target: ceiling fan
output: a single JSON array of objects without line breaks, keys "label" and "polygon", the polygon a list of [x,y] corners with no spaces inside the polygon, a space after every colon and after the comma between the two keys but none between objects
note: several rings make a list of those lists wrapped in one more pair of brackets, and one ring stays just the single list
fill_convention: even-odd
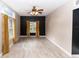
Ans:
[{"label": "ceiling fan", "polygon": [[37,9],[36,6],[33,6],[32,10],[30,11],[32,12],[27,12],[34,16],[37,16],[38,14],[42,14],[43,10],[44,9]]}]

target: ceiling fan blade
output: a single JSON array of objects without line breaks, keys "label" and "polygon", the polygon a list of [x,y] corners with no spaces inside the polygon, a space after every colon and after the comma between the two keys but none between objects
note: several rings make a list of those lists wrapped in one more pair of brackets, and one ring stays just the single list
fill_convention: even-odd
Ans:
[{"label": "ceiling fan blade", "polygon": [[37,12],[41,14],[43,13],[41,12]]},{"label": "ceiling fan blade", "polygon": [[43,9],[38,9],[38,11],[43,11]]}]

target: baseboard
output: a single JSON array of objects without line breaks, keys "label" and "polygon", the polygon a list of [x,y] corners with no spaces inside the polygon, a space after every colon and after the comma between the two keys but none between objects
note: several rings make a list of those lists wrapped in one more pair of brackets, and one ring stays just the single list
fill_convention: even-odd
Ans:
[{"label": "baseboard", "polygon": [[10,43],[9,47],[10,49],[13,45],[13,39],[9,41],[9,45]]},{"label": "baseboard", "polygon": [[72,55],[67,51],[55,42],[50,39],[47,38],[47,39],[60,49],[66,54],[70,57],[72,57]]},{"label": "baseboard", "polygon": [[[26,36],[18,36],[21,37],[28,37]],[[37,37],[35,36],[29,36],[32,37]],[[39,36],[42,37],[47,37],[45,36]]]},{"label": "baseboard", "polygon": [[[10,40],[9,41],[9,45],[10,43],[9,48],[11,48],[14,44],[13,39],[12,39]],[[20,39],[17,37],[16,39],[18,40],[16,42]]]}]

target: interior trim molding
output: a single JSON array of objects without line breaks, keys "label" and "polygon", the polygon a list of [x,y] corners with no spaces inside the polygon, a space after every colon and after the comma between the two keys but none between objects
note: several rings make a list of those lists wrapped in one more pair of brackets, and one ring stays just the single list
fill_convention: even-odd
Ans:
[{"label": "interior trim molding", "polygon": [[60,49],[70,57],[72,57],[72,55],[67,51],[59,45],[54,41],[53,42],[50,38],[50,41],[47,37],[47,39]]},{"label": "interior trim molding", "polygon": [[[27,36],[18,36],[21,37],[29,37]],[[45,36],[38,36],[41,37],[47,37]],[[37,37],[35,36],[29,36],[32,37]]]}]

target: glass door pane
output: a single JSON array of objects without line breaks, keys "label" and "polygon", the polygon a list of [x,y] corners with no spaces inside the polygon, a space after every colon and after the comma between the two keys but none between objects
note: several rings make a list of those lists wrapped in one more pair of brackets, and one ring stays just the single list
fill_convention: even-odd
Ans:
[{"label": "glass door pane", "polygon": [[36,33],[36,22],[30,22],[30,33]]},{"label": "glass door pane", "polygon": [[9,35],[9,39],[13,39],[13,24],[14,26],[13,22],[13,18],[10,18],[9,16],[8,23],[8,29]]}]

